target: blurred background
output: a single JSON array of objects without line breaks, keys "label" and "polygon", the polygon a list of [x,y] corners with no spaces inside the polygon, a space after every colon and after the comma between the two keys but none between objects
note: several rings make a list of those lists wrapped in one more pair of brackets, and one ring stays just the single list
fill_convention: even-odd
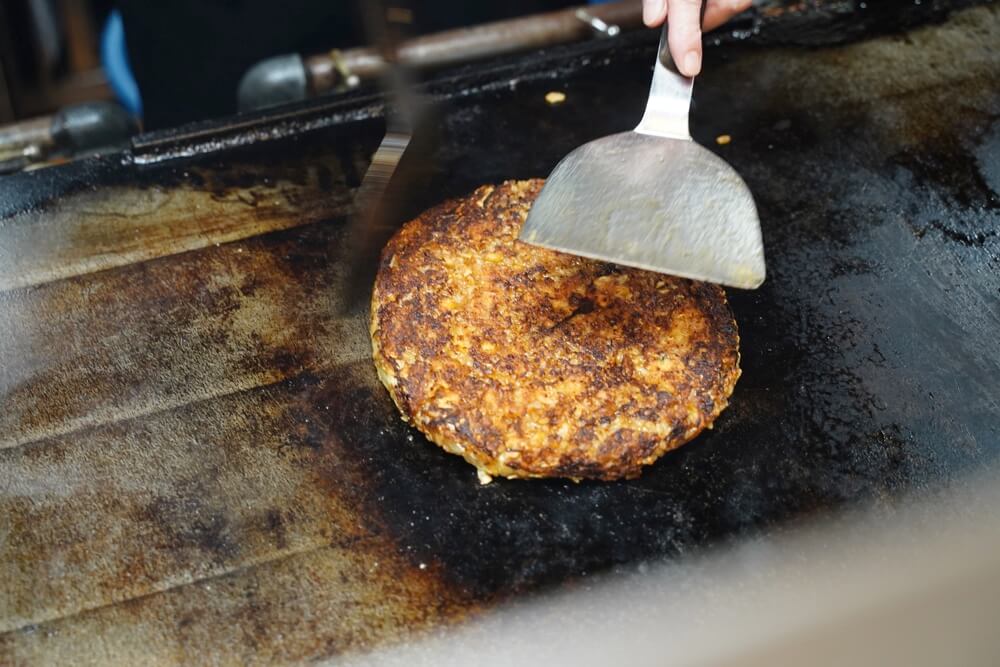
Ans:
[{"label": "blurred background", "polygon": [[641,2],[599,3],[592,16],[586,2],[567,0],[516,0],[500,3],[457,3],[444,0],[382,3],[384,17],[366,26],[362,13],[374,5],[358,2],[219,0],[162,3],[98,0],[1,0],[0,5],[0,175],[121,147],[135,134],[351,90],[378,82],[386,61],[373,45],[380,41],[374,31],[389,29],[393,35],[380,46],[400,49],[399,57],[419,75],[492,57],[618,33],[641,26]]},{"label": "blurred background", "polygon": [[[236,90],[241,77],[252,65],[271,56],[288,53],[312,54],[361,45],[366,41],[358,3],[305,0],[278,3],[265,0],[185,0],[167,3],[96,0],[2,0],[0,10],[0,123],[52,113],[74,103],[97,100],[116,100],[143,122],[144,129],[155,129],[236,112]],[[401,17],[412,36],[582,4],[571,0],[507,0],[503,2],[463,3],[421,0],[410,3]]]}]

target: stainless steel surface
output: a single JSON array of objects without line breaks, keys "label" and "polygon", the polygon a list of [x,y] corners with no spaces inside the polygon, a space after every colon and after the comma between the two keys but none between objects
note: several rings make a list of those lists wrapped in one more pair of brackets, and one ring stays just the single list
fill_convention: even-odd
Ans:
[{"label": "stainless steel surface", "polygon": [[667,41],[668,31],[665,25],[661,32],[658,54],[655,60],[649,97],[643,118],[634,131],[638,133],[657,137],[690,141],[689,118],[694,79],[679,74],[672,60]]},{"label": "stainless steel surface", "polygon": [[525,242],[605,261],[742,288],[757,288],[765,279],[765,266],[760,224],[753,199],[744,181],[725,161],[691,140],[688,121],[693,80],[677,73],[670,61],[666,27],[662,32],[646,111],[635,131],[616,134],[585,144],[568,155],[553,169],[519,236]]},{"label": "stainless steel surface", "polygon": [[388,18],[388,10],[381,1],[363,3],[368,36],[378,47],[384,61],[389,65],[382,75],[382,87],[388,103],[386,123],[386,133],[376,151],[355,195],[354,212],[348,224],[343,262],[347,268],[344,287],[347,309],[366,304],[371,292],[372,267],[376,266],[379,253],[396,226],[390,222],[394,194],[390,189],[395,173],[411,141],[419,118],[425,114],[428,107],[426,101],[415,92],[412,79],[406,66],[399,62],[400,35],[398,26],[391,24]]},{"label": "stainless steel surface", "polygon": [[390,190],[394,175],[412,139],[412,131],[408,125],[400,124],[396,128],[390,127],[378,147],[355,195],[352,215],[349,221],[341,258],[347,269],[343,276],[343,290],[347,297],[342,304],[345,311],[367,306],[371,293],[372,269],[376,266],[381,249],[398,227],[388,220],[396,196]]}]

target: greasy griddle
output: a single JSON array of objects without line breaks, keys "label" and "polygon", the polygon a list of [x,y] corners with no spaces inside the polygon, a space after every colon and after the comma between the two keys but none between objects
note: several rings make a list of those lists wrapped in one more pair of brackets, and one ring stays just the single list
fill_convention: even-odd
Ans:
[{"label": "greasy griddle", "polygon": [[[328,656],[403,638],[517,596],[653,558],[673,558],[860,504],[892,507],[913,493],[963,482],[969,472],[995,463],[1000,449],[1000,211],[999,9],[994,5],[965,10],[944,23],[847,45],[819,47],[817,42],[882,26],[861,16],[852,21],[819,2],[819,9],[775,17],[707,53],[706,72],[696,91],[693,134],[735,166],[757,196],[770,274],[760,291],[728,293],[741,331],[743,378],[715,429],[665,457],[635,482],[499,481],[483,488],[467,463],[441,452],[400,421],[371,364],[362,311],[340,318],[337,260],[350,197],[382,132],[380,100],[368,94],[141,137],[128,152],[0,179],[0,663],[29,659],[282,660]],[[485,183],[543,175],[575,145],[634,125],[646,96],[653,40],[627,36],[456,72],[430,86],[443,105],[442,145],[408,207],[411,213]],[[945,3],[927,3],[905,15],[914,20],[936,15]],[[564,90],[567,102],[549,107],[543,95]],[[796,33],[813,48],[790,46]]]}]

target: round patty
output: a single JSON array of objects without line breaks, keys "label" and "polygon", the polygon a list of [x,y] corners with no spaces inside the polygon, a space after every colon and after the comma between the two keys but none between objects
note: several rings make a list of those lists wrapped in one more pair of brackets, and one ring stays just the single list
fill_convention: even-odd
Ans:
[{"label": "round patty", "polygon": [[439,205],[406,224],[384,248],[373,294],[371,325],[374,360],[381,379],[406,420],[447,451],[458,454],[478,468],[484,484],[491,476],[595,478],[605,480],[637,477],[642,467],[698,435],[725,407],[740,373],[737,327],[720,286],[623,267],[544,249],[517,241],[517,235],[544,181],[528,180],[481,187],[469,196]]}]

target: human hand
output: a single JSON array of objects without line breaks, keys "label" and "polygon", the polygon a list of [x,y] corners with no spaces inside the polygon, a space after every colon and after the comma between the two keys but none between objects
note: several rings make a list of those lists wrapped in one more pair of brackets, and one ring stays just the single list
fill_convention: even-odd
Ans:
[{"label": "human hand", "polygon": [[[686,76],[692,77],[700,73],[702,60],[702,33],[701,10],[702,0],[643,0],[643,22],[650,27],[660,26],[669,16],[668,33],[668,43],[672,57],[679,71]],[[721,25],[737,14],[749,8],[753,0],[707,0],[704,22],[704,30],[711,30]]]}]

